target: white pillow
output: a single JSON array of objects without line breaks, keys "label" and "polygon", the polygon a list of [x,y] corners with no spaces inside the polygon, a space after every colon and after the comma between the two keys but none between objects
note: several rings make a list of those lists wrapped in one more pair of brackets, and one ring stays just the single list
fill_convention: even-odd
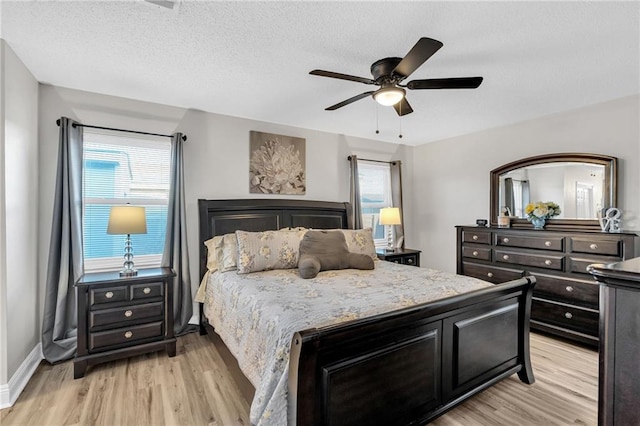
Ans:
[{"label": "white pillow", "polygon": [[239,231],[236,231],[238,249],[238,258],[237,267],[240,274],[276,269],[292,269],[297,267],[299,255],[299,248],[300,242],[306,231],[296,230],[286,230],[255,232]]}]

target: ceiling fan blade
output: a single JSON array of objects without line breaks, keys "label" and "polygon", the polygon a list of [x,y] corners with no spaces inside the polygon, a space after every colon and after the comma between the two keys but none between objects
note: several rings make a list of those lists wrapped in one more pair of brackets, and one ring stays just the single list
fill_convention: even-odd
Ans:
[{"label": "ceiling fan blade", "polygon": [[399,116],[403,116],[409,114],[413,112],[412,108],[405,97],[403,97],[403,99],[399,102],[394,105],[393,104],[394,108]]},{"label": "ceiling fan blade", "polygon": [[326,108],[324,109],[327,110],[335,110],[359,100],[371,95],[375,92],[373,91],[369,91],[355,96],[339,103]]},{"label": "ceiling fan blade", "polygon": [[424,63],[428,59],[442,47],[443,43],[437,40],[424,37],[418,40],[418,41],[405,57],[398,63],[393,72],[395,74],[400,75],[406,78]]},{"label": "ceiling fan blade", "polygon": [[373,80],[366,78],[355,76],[348,75],[340,73],[333,72],[321,70],[313,70],[308,74],[327,77],[339,79],[352,81],[359,82],[366,84],[376,84]]},{"label": "ceiling fan blade", "polygon": [[406,87],[413,90],[420,89],[473,89],[478,87],[483,82],[483,77],[466,77],[462,78],[450,78],[434,79],[414,80],[409,82]]}]

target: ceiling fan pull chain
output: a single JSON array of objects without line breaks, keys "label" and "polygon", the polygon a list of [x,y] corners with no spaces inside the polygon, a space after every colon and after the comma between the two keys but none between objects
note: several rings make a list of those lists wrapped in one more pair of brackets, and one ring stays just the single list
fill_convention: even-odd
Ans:
[{"label": "ceiling fan pull chain", "polygon": [[376,129],[375,133],[377,134],[381,133],[379,131],[379,110],[377,102],[376,104]]},{"label": "ceiling fan pull chain", "polygon": [[401,139],[403,137],[402,132],[402,102],[399,106],[399,112],[400,110],[399,117],[399,136],[397,136]]}]

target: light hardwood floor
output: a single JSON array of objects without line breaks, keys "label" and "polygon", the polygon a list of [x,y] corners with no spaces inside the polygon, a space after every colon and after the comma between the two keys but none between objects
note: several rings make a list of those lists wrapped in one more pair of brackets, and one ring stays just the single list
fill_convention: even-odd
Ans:
[{"label": "light hardwood floor", "polygon": [[[84,379],[73,380],[72,362],[67,362],[52,366],[45,362],[41,364],[14,406],[0,411],[1,426],[20,425],[219,425],[248,425],[249,402],[241,395],[247,392],[246,384],[237,384],[227,365],[231,365],[231,372],[236,368],[226,361],[228,354],[217,341],[194,333],[178,338],[178,356],[169,358],[162,352],[104,364],[89,369]],[[597,425],[597,352],[542,335],[531,334],[532,361],[536,382],[529,387],[513,376],[488,389],[434,421],[432,425],[522,425]]]}]

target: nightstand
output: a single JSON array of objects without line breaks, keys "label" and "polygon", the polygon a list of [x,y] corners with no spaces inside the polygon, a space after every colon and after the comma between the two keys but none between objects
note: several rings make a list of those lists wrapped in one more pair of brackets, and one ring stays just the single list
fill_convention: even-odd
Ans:
[{"label": "nightstand", "polygon": [[420,255],[421,251],[417,250],[407,249],[403,249],[399,248],[392,251],[388,251],[384,249],[380,249],[376,250],[377,257],[381,260],[408,265],[416,266],[420,266]]},{"label": "nightstand", "polygon": [[176,273],[170,268],[139,269],[137,277],[120,277],[119,272],[89,273],[81,277],[76,284],[78,316],[77,323],[77,354],[74,360],[74,379],[83,377],[87,368],[91,365],[165,349],[170,358],[176,355],[176,341],[173,328],[173,298],[172,283]]}]

